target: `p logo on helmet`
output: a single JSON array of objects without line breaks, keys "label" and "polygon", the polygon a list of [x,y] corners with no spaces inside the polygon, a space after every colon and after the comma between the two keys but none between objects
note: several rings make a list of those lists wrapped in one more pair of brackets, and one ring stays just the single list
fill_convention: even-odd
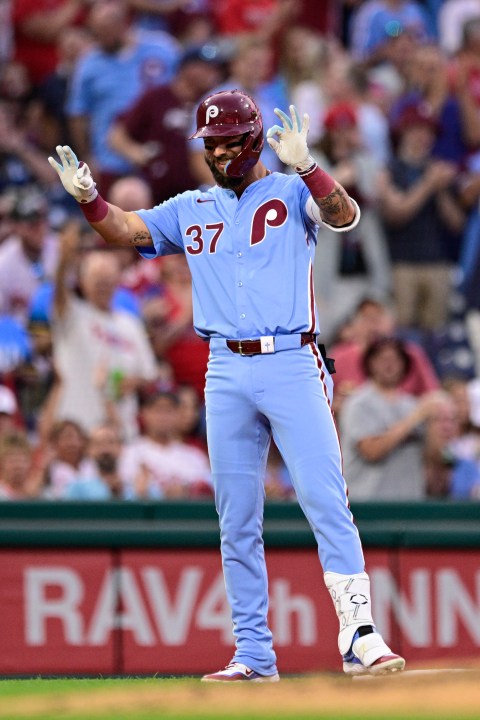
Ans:
[{"label": "p logo on helmet", "polygon": [[210,119],[215,118],[219,115],[219,110],[218,106],[214,105],[210,105],[207,109],[206,114],[206,124],[208,124],[210,120]]}]

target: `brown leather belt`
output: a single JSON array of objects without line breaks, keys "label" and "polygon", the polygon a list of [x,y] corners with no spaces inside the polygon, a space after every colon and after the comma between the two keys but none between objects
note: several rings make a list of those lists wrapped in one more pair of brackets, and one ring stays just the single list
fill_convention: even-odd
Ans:
[{"label": "brown leather belt", "polygon": [[[262,347],[262,341],[259,339],[248,339],[246,340],[227,340],[226,343],[227,347],[233,352],[246,356],[250,356],[258,354],[264,354],[272,352],[273,348],[271,349],[265,348],[265,342]],[[302,333],[300,337],[300,348],[312,342],[316,342],[316,335],[311,333]]]}]

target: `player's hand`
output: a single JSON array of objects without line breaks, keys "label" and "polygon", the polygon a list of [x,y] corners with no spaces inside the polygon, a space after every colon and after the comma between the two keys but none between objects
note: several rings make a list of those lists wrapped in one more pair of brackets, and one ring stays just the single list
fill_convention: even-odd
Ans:
[{"label": "player's hand", "polygon": [[73,150],[68,146],[62,146],[58,145],[56,150],[60,159],[61,163],[57,162],[53,157],[48,157],[48,162],[57,173],[66,191],[74,197],[79,203],[88,203],[95,199],[98,193],[89,168],[85,163],[79,162]]},{"label": "player's hand", "polygon": [[267,143],[276,153],[282,162],[298,171],[306,170],[314,164],[314,160],[310,155],[307,143],[307,138],[309,126],[309,116],[305,113],[302,120],[294,105],[289,105],[290,119],[284,112],[277,108],[274,111],[282,122],[283,128],[276,124],[267,131]]}]

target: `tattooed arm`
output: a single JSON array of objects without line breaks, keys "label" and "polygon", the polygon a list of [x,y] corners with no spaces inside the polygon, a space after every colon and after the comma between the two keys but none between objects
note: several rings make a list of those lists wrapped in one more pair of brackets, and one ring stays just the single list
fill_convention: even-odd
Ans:
[{"label": "tattooed arm", "polygon": [[116,206],[108,203],[108,212],[104,219],[99,222],[90,222],[91,226],[99,233],[108,244],[124,246],[153,246],[153,241],[151,235],[146,225],[137,213],[133,212],[126,212]]},{"label": "tattooed arm", "polygon": [[356,209],[351,199],[344,188],[336,181],[333,191],[325,197],[317,198],[319,197],[312,198],[319,208],[323,222],[336,227],[343,227],[351,224],[356,216]]},{"label": "tattooed arm", "polygon": [[332,230],[338,232],[343,232],[353,229],[358,223],[360,219],[360,209],[356,201],[349,197],[345,189],[336,181],[332,191],[326,195],[321,197],[314,197],[310,195],[305,208],[308,215],[315,223],[325,225]]}]

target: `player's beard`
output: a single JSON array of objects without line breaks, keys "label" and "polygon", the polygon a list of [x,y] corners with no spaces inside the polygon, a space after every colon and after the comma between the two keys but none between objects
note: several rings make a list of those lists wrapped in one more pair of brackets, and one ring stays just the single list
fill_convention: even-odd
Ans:
[{"label": "player's beard", "polygon": [[215,161],[209,161],[206,157],[206,162],[210,169],[217,185],[223,188],[228,189],[235,189],[242,185],[244,181],[244,177],[231,177],[220,171],[218,169],[216,166]]}]

